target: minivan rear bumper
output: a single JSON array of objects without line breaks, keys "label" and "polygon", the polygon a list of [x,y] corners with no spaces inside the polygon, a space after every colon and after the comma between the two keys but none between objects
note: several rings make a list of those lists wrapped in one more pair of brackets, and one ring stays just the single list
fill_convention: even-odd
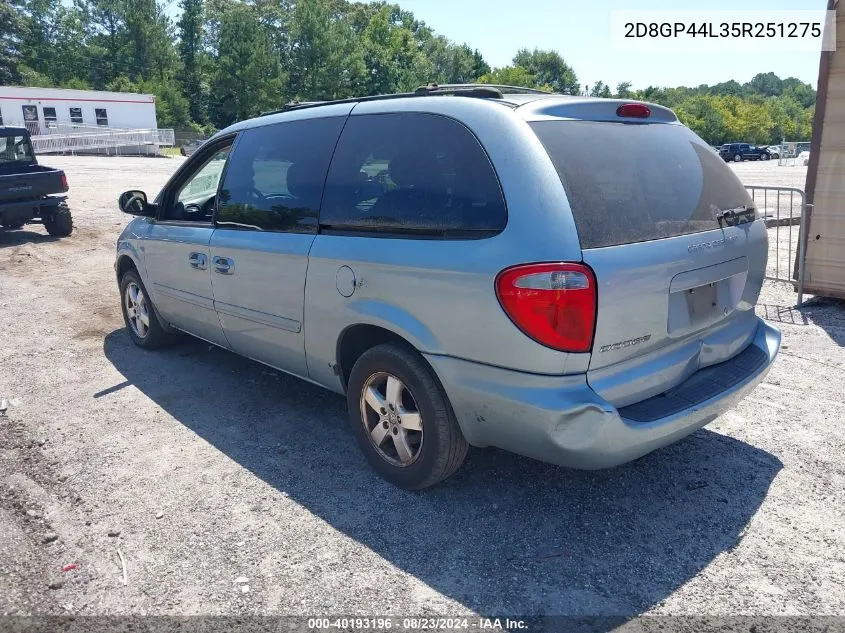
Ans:
[{"label": "minivan rear bumper", "polygon": [[474,446],[494,446],[540,460],[572,468],[599,469],[625,463],[682,438],[707,424],[733,406],[764,379],[778,352],[781,341],[780,331],[759,318],[756,333],[748,349],[728,361],[701,370],[669,392],[634,405],[618,409],[595,393],[587,383],[585,375],[548,376],[523,373],[437,355],[426,356],[442,382],[467,440]]}]

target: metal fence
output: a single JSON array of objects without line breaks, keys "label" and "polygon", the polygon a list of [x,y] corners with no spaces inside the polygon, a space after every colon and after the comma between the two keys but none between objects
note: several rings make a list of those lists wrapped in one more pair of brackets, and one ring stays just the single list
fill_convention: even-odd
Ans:
[{"label": "metal fence", "polygon": [[105,150],[109,153],[157,153],[161,146],[172,146],[174,142],[174,133],[172,129],[147,129],[131,130],[108,128],[96,128],[89,130],[79,130],[68,133],[54,133],[31,137],[35,151],[40,154],[55,153],[68,153]]},{"label": "metal fence", "polygon": [[785,141],[778,146],[778,166],[804,166],[803,160],[798,160],[798,156],[803,152],[810,150],[810,141],[790,142]]},{"label": "metal fence", "polygon": [[800,236],[804,234],[806,228],[805,224],[808,216],[806,212],[807,206],[803,190],[789,187],[749,186],[745,186],[754,201],[759,213],[764,217],[769,233],[769,254],[766,273],[766,279],[795,283],[792,272],[798,255],[798,273],[797,288],[799,306],[803,300],[803,284],[805,245]]},{"label": "metal fence", "polygon": [[157,153],[161,146],[175,146],[175,134],[173,129],[128,129],[78,123],[54,122],[32,124],[21,121],[7,121],[6,125],[26,126],[30,131],[33,145],[36,153],[68,153],[92,151],[105,151],[109,153]]}]

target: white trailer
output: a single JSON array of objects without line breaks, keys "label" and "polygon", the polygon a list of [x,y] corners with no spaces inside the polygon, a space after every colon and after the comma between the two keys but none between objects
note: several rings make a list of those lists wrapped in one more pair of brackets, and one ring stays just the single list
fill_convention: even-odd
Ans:
[{"label": "white trailer", "polygon": [[33,136],[49,134],[51,130],[60,130],[70,128],[111,128],[128,130],[137,129],[155,130],[157,125],[154,95],[129,93],[49,88],[0,86],[0,125],[25,125]]}]

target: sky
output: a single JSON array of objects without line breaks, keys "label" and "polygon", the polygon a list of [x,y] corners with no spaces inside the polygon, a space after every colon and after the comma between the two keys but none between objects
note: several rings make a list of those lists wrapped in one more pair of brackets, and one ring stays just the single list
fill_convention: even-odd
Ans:
[{"label": "sky", "polygon": [[707,0],[697,5],[686,0],[394,0],[439,33],[458,43],[466,43],[480,51],[491,66],[509,65],[515,52],[522,47],[557,50],[575,71],[581,84],[593,85],[598,79],[614,88],[621,81],[631,81],[635,90],[652,85],[672,87],[714,84],[733,79],[743,84],[759,72],[773,72],[782,78],[794,76],[816,87],[819,63],[819,52],[782,52],[764,42],[756,51],[699,53],[618,53],[613,50],[609,34],[612,10],[675,10],[687,8],[718,10],[758,10],[764,22],[767,10],[825,10],[827,0]]}]

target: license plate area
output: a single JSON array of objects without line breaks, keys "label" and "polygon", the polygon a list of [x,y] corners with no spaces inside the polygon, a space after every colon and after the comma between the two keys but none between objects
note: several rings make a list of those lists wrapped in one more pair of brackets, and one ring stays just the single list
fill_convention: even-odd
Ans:
[{"label": "license plate area", "polygon": [[695,325],[708,320],[720,312],[717,300],[716,283],[710,283],[705,285],[691,288],[684,292],[687,304],[691,324]]},{"label": "license plate area", "polygon": [[716,266],[680,274],[673,279],[670,285],[668,322],[667,327],[670,336],[677,337],[703,329],[727,318],[735,311],[741,299],[747,278],[747,268],[744,258]]}]

